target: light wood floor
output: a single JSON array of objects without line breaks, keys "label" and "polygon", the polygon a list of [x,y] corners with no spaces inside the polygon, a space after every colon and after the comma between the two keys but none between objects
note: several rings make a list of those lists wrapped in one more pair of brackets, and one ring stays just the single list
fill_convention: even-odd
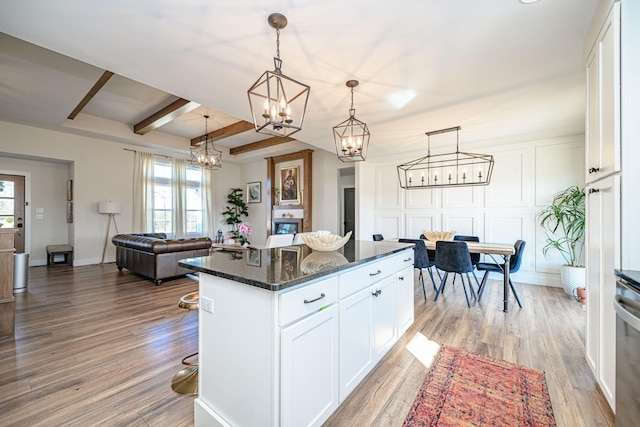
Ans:
[{"label": "light wood floor", "polygon": [[[0,426],[88,426],[92,425],[127,426],[193,426],[193,397],[175,394],[170,387],[171,377],[181,368],[180,359],[197,349],[197,312],[187,314],[176,306],[179,297],[197,289],[197,282],[189,278],[167,281],[158,287],[150,281],[125,271],[119,273],[113,263],[104,266],[31,268],[28,293],[17,295],[16,336],[0,339]],[[564,294],[562,289],[516,284],[526,308],[520,309],[513,303],[511,313],[501,312],[501,286],[493,280],[481,303],[467,309],[459,284],[449,285],[437,303],[433,303],[433,291],[428,289],[428,302],[423,301],[421,288],[416,287],[416,321],[407,333],[327,422],[326,426],[401,426],[428,369],[405,348],[418,333],[435,342],[486,354],[545,371],[558,426],[614,426],[613,416],[595,383],[584,359],[584,313],[579,305]],[[246,399],[259,398],[248,391]]]}]

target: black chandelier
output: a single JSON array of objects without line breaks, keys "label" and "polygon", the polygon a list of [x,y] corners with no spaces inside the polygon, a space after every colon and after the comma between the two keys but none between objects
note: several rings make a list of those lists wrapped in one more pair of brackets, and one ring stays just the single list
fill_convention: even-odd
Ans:
[{"label": "black chandelier", "polygon": [[[398,176],[401,188],[406,189],[414,189],[461,186],[472,186],[489,185],[494,163],[493,155],[478,154],[459,151],[459,133],[461,126],[427,132],[428,140],[428,152],[427,156],[397,166]],[[432,135],[447,133],[456,130],[456,151],[451,153],[431,155],[430,148],[430,139]]]},{"label": "black chandelier", "polygon": [[207,124],[209,116],[204,114],[205,122],[205,138],[203,142],[200,142],[198,146],[191,148],[191,157],[189,163],[192,165],[206,169],[220,169],[222,166],[222,152],[216,149],[208,133]]},{"label": "black chandelier", "polygon": [[351,107],[349,110],[350,117],[333,128],[333,134],[338,158],[344,162],[348,162],[365,161],[370,138],[370,134],[367,124],[355,118],[355,112],[353,98],[354,88],[360,84],[357,80],[348,80],[345,85],[351,89]]},{"label": "black chandelier", "polygon": [[277,13],[272,13],[268,18],[269,25],[276,29],[276,57],[274,57],[274,71],[266,70],[248,91],[249,103],[254,124],[257,132],[271,135],[284,137],[289,136],[301,130],[311,86],[301,83],[283,74],[281,70],[282,64],[280,57],[280,30],[286,27],[287,19],[284,15]]}]

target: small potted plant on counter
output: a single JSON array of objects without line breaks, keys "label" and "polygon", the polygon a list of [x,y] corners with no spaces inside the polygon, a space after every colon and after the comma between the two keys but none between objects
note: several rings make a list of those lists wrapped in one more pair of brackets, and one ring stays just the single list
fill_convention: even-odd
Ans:
[{"label": "small potted plant on counter", "polygon": [[585,288],[585,268],[581,261],[584,245],[585,221],[585,195],[584,190],[575,185],[566,189],[555,196],[551,204],[538,213],[540,224],[547,236],[546,244],[543,248],[543,253],[546,257],[550,251],[555,250],[562,255],[566,262],[561,268],[561,280],[564,291],[569,295],[576,295],[575,289],[580,287]]}]

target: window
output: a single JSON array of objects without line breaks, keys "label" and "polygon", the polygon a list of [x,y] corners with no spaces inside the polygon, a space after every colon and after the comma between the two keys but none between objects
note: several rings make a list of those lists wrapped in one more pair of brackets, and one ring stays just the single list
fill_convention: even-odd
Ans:
[{"label": "window", "polygon": [[[155,159],[153,173],[153,199],[152,232],[162,232],[172,236],[204,235],[203,220],[204,216],[203,183],[202,169],[188,166],[181,170],[180,166],[173,164],[167,160],[159,160]],[[183,174],[183,179],[178,178]]]}]

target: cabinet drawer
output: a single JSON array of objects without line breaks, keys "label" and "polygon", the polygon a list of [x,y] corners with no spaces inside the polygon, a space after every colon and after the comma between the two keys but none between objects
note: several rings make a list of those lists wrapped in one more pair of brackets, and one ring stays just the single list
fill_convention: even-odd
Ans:
[{"label": "cabinet drawer", "polygon": [[340,275],[340,280],[339,295],[341,299],[354,293],[398,271],[403,259],[410,256],[403,253],[403,255],[387,257],[381,260],[344,273]]},{"label": "cabinet drawer", "polygon": [[317,311],[336,302],[338,298],[338,277],[334,277],[288,292],[284,293],[279,296],[280,309],[279,310],[279,325],[285,325],[295,320]]}]

